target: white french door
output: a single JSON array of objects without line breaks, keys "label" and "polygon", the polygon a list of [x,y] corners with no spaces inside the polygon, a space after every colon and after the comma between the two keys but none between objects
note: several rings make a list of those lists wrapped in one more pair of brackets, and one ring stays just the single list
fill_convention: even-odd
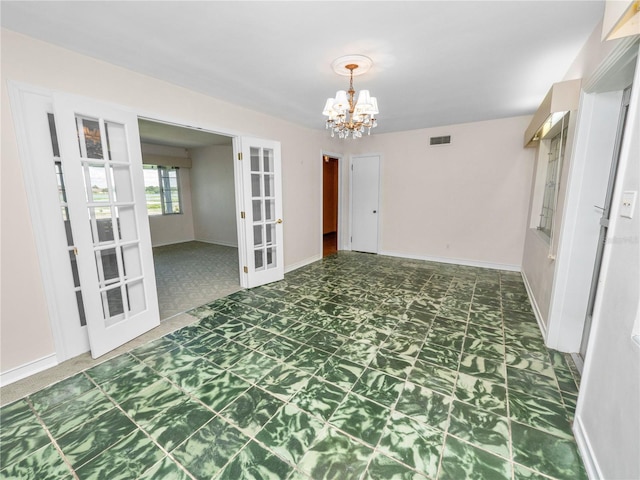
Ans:
[{"label": "white french door", "polygon": [[240,254],[242,264],[241,283],[243,287],[249,288],[284,279],[283,236],[281,168],[280,142],[244,137],[241,137],[241,159],[237,160],[242,180],[241,199],[241,221],[239,227],[241,231],[240,239],[244,244]]},{"label": "white french door", "polygon": [[77,258],[78,272],[83,295],[91,354],[96,358],[160,324],[150,235],[146,207],[137,116],[132,113],[88,99],[62,94],[54,94],[54,114],[62,165],[65,176],[67,201]]},{"label": "white french door", "polygon": [[351,194],[352,201],[351,206],[351,250],[370,253],[378,253],[379,185],[380,156],[375,155],[371,156],[352,157]]}]

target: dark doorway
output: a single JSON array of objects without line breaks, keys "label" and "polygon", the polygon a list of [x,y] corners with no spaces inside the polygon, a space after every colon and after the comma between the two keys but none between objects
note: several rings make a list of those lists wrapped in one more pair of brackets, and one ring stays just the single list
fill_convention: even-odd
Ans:
[{"label": "dark doorway", "polygon": [[339,163],[337,158],[331,157],[324,155],[323,158],[323,257],[336,253],[338,249],[338,169]]}]

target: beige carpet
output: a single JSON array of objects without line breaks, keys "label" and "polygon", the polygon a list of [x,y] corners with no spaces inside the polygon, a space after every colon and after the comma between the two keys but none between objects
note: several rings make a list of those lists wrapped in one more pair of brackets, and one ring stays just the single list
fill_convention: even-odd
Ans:
[{"label": "beige carpet", "polygon": [[240,290],[238,264],[238,252],[237,248],[194,241],[153,248],[160,316],[163,320],[196,307]]}]

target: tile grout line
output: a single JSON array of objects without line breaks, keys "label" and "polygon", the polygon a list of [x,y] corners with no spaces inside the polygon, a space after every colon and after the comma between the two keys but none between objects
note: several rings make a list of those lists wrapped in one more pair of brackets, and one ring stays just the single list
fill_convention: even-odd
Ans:
[{"label": "tile grout line", "polygon": [[[146,429],[127,413],[117,401],[92,378],[88,374],[84,374],[114,405],[120,411],[135,425],[137,430],[141,431],[155,445],[164,453],[165,457],[171,458],[180,469],[187,473],[188,476],[194,480],[198,480],[187,471],[185,467],[174,458],[172,454],[161,445],[148,433]],[[87,464],[101,454],[109,450],[122,441],[124,439],[119,439],[119,440],[87,461],[82,465],[79,468]],[[143,475],[158,463],[162,461],[162,458],[160,460],[141,473],[138,477]],[[154,369],[145,364],[132,354],[140,363],[141,363],[152,370]],[[161,414],[159,413],[152,418],[152,419]],[[215,416],[207,422],[205,424],[210,422]],[[123,438],[131,436],[130,434]]]},{"label": "tile grout line", "polygon": [[38,421],[42,427],[44,429],[52,444],[62,459],[69,469],[75,480],[80,480],[69,460],[62,450],[57,441],[33,405],[31,400],[28,396],[24,398],[28,405],[30,409],[36,417]]}]

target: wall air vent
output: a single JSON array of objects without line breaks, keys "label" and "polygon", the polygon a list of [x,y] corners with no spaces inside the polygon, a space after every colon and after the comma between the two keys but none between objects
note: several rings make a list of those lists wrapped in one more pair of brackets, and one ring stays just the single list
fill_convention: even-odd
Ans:
[{"label": "wall air vent", "polygon": [[448,135],[446,136],[430,137],[430,144],[431,146],[442,145],[447,145],[451,143],[451,137],[452,136]]}]

